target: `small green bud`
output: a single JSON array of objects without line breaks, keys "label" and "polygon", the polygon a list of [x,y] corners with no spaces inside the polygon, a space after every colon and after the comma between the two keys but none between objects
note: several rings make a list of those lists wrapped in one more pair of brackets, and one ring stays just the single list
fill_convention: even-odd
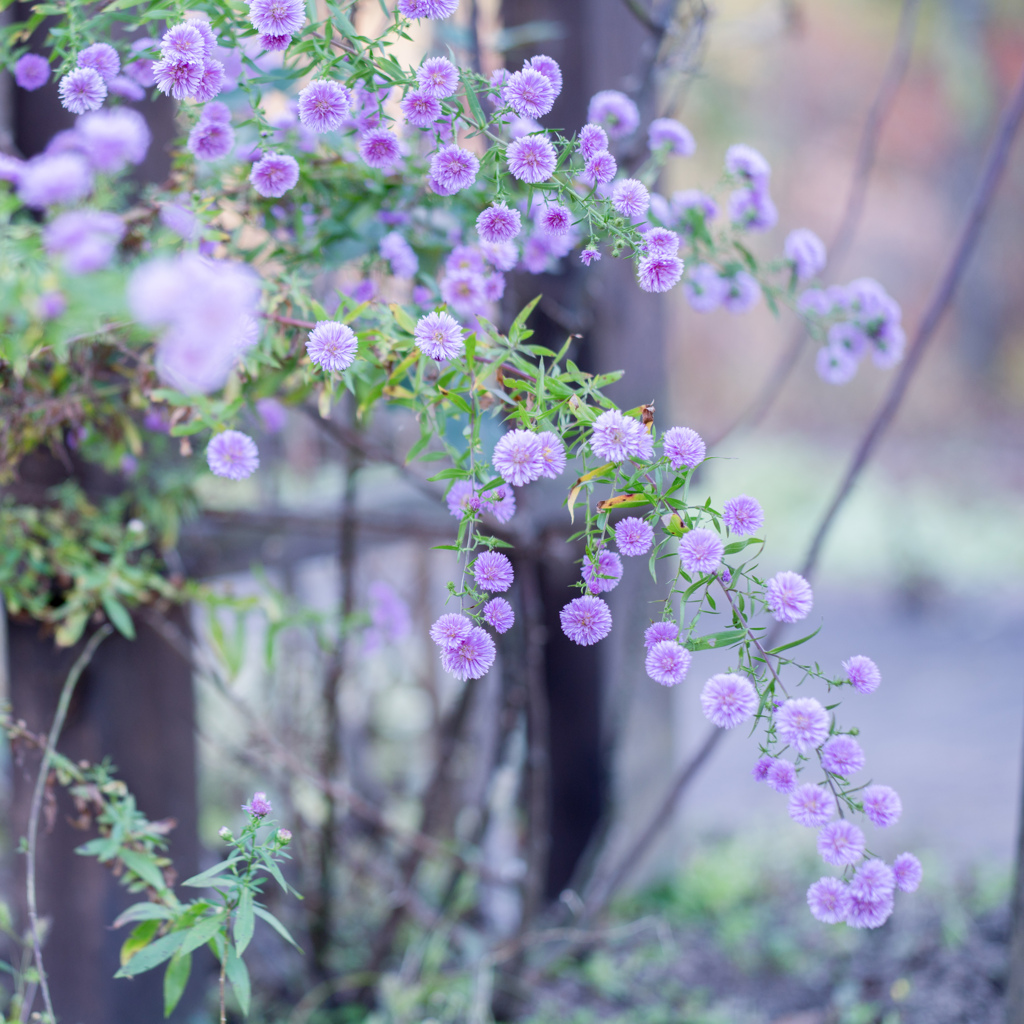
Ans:
[{"label": "small green bud", "polygon": [[231,831],[227,826],[223,826],[219,831],[218,834],[223,841],[228,842],[233,841],[233,835]]}]

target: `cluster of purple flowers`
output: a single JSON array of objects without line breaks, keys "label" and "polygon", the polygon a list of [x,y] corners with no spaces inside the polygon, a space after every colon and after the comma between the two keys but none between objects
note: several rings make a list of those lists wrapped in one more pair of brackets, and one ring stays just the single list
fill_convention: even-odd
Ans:
[{"label": "cluster of purple flowers", "polygon": [[564,445],[558,435],[550,431],[537,433],[517,428],[505,434],[496,444],[492,458],[492,464],[503,480],[514,486],[522,486],[543,477],[555,479],[562,473],[566,465],[566,454]]},{"label": "cluster of purple flowers", "polygon": [[756,278],[746,270],[734,269],[725,275],[709,263],[700,263],[692,268],[684,283],[684,290],[689,304],[694,311],[702,313],[711,312],[721,307],[734,314],[742,314],[754,307],[761,297],[761,288]]},{"label": "cluster of purple flowers", "polygon": [[748,230],[766,231],[775,225],[778,218],[777,209],[769,194],[770,166],[763,156],[756,150],[744,144],[737,144],[729,147],[725,159],[726,172],[742,186],[731,193],[729,199],[729,214],[734,224]]},{"label": "cluster of purple flowers", "polygon": [[[493,639],[484,629],[474,624],[468,616],[458,613],[445,613],[432,625],[430,632],[431,638],[440,649],[441,662],[445,670],[461,680],[481,678],[491,667],[496,659],[496,647]],[[492,610],[490,617],[496,619],[505,629],[494,628],[499,632],[503,632],[512,625],[503,609],[499,606]]]},{"label": "cluster of purple flowers", "polygon": [[[456,245],[446,259],[440,285],[441,296],[450,308],[461,316],[470,317],[487,312],[493,303],[500,301],[504,293],[505,278],[501,270],[514,266],[515,256],[509,264],[508,254],[504,245]],[[451,354],[440,358],[452,358]]]},{"label": "cluster of purple flowers", "polygon": [[450,515],[460,519],[468,513],[474,518],[481,512],[489,514],[498,522],[503,524],[509,521],[516,511],[516,503],[512,485],[504,484],[482,491],[470,480],[461,480],[454,483],[447,494],[446,501]]},{"label": "cluster of purple flowers", "polygon": [[280,51],[286,49],[292,37],[302,26],[305,20],[305,5],[302,0],[249,0],[249,21],[259,34],[259,42],[263,49],[270,51]]},{"label": "cluster of purple flowers", "polygon": [[209,161],[221,159],[229,154],[233,149],[235,140],[234,131],[231,125],[231,112],[224,103],[214,101],[206,104],[198,121],[190,132],[187,145],[190,152],[199,159]]},{"label": "cluster of purple flowers", "polygon": [[191,18],[169,28],[162,38],[160,44],[161,59],[152,65],[152,73],[158,90],[178,100],[191,99],[201,102],[212,100],[224,88],[227,77],[225,65],[213,55],[218,43],[209,22],[200,18]]}]

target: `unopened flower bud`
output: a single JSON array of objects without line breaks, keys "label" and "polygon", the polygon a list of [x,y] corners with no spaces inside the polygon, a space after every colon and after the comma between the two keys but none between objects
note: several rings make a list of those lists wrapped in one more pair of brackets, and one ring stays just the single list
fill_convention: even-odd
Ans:
[{"label": "unopened flower bud", "polygon": [[282,828],[277,831],[277,839],[281,846],[286,846],[292,841],[292,834],[290,830]]},{"label": "unopened flower bud", "polygon": [[219,831],[218,834],[221,839],[229,843],[233,839],[233,835],[231,831],[227,826],[222,826]]}]

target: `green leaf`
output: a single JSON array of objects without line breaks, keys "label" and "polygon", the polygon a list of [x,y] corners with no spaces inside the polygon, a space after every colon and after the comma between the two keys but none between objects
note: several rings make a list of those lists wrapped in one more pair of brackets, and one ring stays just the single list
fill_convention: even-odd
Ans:
[{"label": "green leaf", "polygon": [[475,92],[465,80],[463,81],[466,97],[472,112],[476,120],[477,126],[485,126],[488,122],[488,118],[484,113],[477,96]]},{"label": "green leaf", "polygon": [[527,336],[525,333],[525,327],[526,321],[542,297],[539,294],[524,307],[515,319],[509,329],[508,334],[509,340],[515,343]]},{"label": "green leaf", "polygon": [[745,629],[734,629],[709,634],[699,637],[691,637],[684,642],[684,646],[691,651],[698,651],[731,646],[741,641],[745,635]]},{"label": "green leaf", "polygon": [[[210,887],[212,883],[239,859],[239,855],[235,853],[225,860],[202,872],[182,882],[184,886],[203,888]],[[235,879],[230,879],[234,883]]]},{"label": "green leaf", "polygon": [[254,914],[272,926],[279,935],[283,938],[299,952],[303,952],[282,923],[271,913],[258,905],[254,905]]},{"label": "green leaf", "polygon": [[239,956],[243,955],[253,935],[254,925],[253,892],[249,889],[244,889],[241,893],[234,923],[234,940]]},{"label": "green leaf", "polygon": [[168,907],[152,902],[140,902],[133,905],[125,910],[113,923],[112,927],[116,929],[133,922],[157,920],[171,920],[175,915]]},{"label": "green leaf", "polygon": [[164,936],[146,946],[132,957],[115,975],[115,977],[132,977],[152,969],[170,958],[184,942],[187,933],[183,929]]},{"label": "green leaf", "polygon": [[163,874],[155,862],[153,855],[122,847],[118,852],[118,856],[128,868],[154,889],[161,891],[167,888]]},{"label": "green leaf", "polygon": [[219,933],[226,922],[226,917],[221,911],[211,916],[202,918],[198,923],[185,931],[186,937],[181,947],[181,954],[189,953],[202,946]]},{"label": "green leaf", "polygon": [[182,954],[180,952],[172,957],[165,972],[163,985],[164,1001],[164,1017],[169,1017],[176,1007],[184,992],[190,973],[192,957],[190,953]]},{"label": "green leaf", "polygon": [[754,537],[749,537],[741,541],[732,542],[724,547],[724,555],[729,555],[737,553],[752,544],[760,544],[764,543],[762,539]]},{"label": "green leaf", "polygon": [[772,655],[777,654],[803,644],[812,639],[819,633],[822,627],[819,626],[813,633],[796,640],[772,649],[766,653]]},{"label": "green leaf", "polygon": [[248,1017],[251,995],[251,988],[248,970],[244,962],[236,953],[233,947],[229,943],[227,951],[226,974],[233,988],[241,1010],[244,1016]]},{"label": "green leaf", "polygon": [[121,966],[125,965],[137,952],[149,944],[160,928],[160,922],[156,920],[150,920],[139,924],[135,927],[121,946],[119,958]]},{"label": "green leaf", "polygon": [[416,327],[416,321],[411,317],[409,313],[396,303],[390,303],[389,307],[396,322],[402,330],[411,335],[414,335]]}]

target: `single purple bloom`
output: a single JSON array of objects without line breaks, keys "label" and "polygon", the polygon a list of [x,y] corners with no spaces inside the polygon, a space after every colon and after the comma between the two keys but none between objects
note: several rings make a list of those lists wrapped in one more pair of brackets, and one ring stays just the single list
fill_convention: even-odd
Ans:
[{"label": "single purple bloom", "polygon": [[440,100],[420,90],[409,91],[400,104],[402,112],[409,124],[421,129],[429,129],[440,116],[442,111]]},{"label": "single purple bloom", "polygon": [[391,132],[382,128],[375,128],[363,133],[359,141],[359,151],[364,161],[372,168],[390,173],[402,160],[402,149],[399,139]]},{"label": "single purple bloom", "polygon": [[369,613],[372,626],[367,630],[364,640],[364,649],[372,650],[381,642],[393,644],[400,640],[408,634],[410,629],[410,614],[408,605],[390,584],[382,580],[375,580],[369,585],[368,592]]},{"label": "single purple bloom", "polygon": [[536,434],[541,446],[541,458],[544,466],[542,476],[551,479],[557,479],[564,470],[567,462],[565,447],[558,435],[551,431],[544,431]]},{"label": "single purple bloom", "polygon": [[468,480],[458,480],[453,483],[446,496],[446,502],[450,515],[460,520],[467,511],[471,511],[474,515],[482,509],[482,502],[473,483]]},{"label": "single purple bloom", "polygon": [[477,626],[472,626],[467,637],[442,649],[441,658],[443,668],[460,680],[481,678],[490,669],[496,658],[496,648],[493,640],[484,630]]},{"label": "single purple bloom", "polygon": [[90,68],[96,71],[105,82],[109,83],[120,71],[120,58],[115,48],[107,43],[100,42],[91,45],[79,52],[76,61],[78,68]]},{"label": "single purple bloom", "polygon": [[502,479],[515,486],[523,486],[543,476],[546,468],[542,452],[541,439],[535,434],[526,430],[516,429],[505,434],[496,444],[492,458],[492,464]]},{"label": "single purple bloom", "polygon": [[706,446],[703,440],[697,432],[687,427],[672,427],[662,437],[662,446],[664,453],[668,458],[672,468],[677,470],[683,467],[690,469],[694,468],[704,460],[706,453]]},{"label": "single purple bloom", "polygon": [[488,207],[479,214],[476,221],[477,232],[483,241],[493,243],[500,243],[509,241],[518,235],[521,229],[521,216],[518,210],[510,209],[505,203],[501,202]]},{"label": "single purple bloom", "polygon": [[563,84],[563,76],[559,64],[549,56],[542,54],[535,56],[524,62],[524,71],[528,66],[544,75],[552,85],[556,97],[560,94]]},{"label": "single purple bloom", "polygon": [[254,793],[250,803],[242,805],[242,809],[248,813],[258,818],[264,818],[272,812],[272,805],[265,792],[259,791]]},{"label": "single purple bloom", "polygon": [[803,291],[798,298],[797,307],[803,313],[813,313],[823,316],[828,315],[835,308],[835,304],[827,291],[821,288],[810,288]]},{"label": "single purple bloom", "polygon": [[430,636],[434,643],[444,649],[456,646],[469,637],[473,627],[472,621],[464,615],[456,613],[445,613],[431,626]]},{"label": "single purple bloom", "polygon": [[795,767],[792,762],[781,758],[775,758],[768,771],[766,781],[773,790],[781,794],[790,794],[797,788],[797,775]]},{"label": "single purple bloom", "polygon": [[851,892],[849,908],[847,913],[846,922],[850,927],[859,928],[876,928],[881,926],[892,914],[894,907],[893,893],[890,893],[875,900],[868,900],[855,896]]},{"label": "single purple bloom", "polygon": [[791,819],[806,827],[819,827],[826,824],[836,811],[836,803],[832,794],[820,786],[807,783],[796,788],[789,797],[788,812]]},{"label": "single purple bloom", "polygon": [[62,105],[72,113],[80,115],[100,108],[107,95],[107,86],[100,74],[94,68],[76,68],[62,77],[59,84],[59,95]]},{"label": "single purple bloom", "polygon": [[819,921],[829,924],[837,924],[846,920],[850,910],[851,900],[847,885],[840,879],[826,876],[811,885],[807,892],[807,901],[811,914]]},{"label": "single purple bloom", "polygon": [[634,132],[639,125],[640,118],[637,106],[628,96],[618,90],[605,90],[597,93],[590,99],[586,121],[604,126],[612,139],[625,138]]},{"label": "single purple bloom", "polygon": [[612,626],[611,612],[605,601],[592,595],[585,595],[569,601],[560,611],[560,620],[563,631],[568,638],[579,645],[587,646],[597,643],[610,633]]},{"label": "single purple bloom", "polygon": [[86,197],[92,190],[92,173],[86,160],[80,154],[67,152],[50,156],[45,154],[34,158],[22,166],[17,193],[24,204],[33,208],[46,208],[54,205],[74,203]]},{"label": "single purple bloom", "polygon": [[590,445],[595,455],[608,461],[617,462],[637,456],[644,447],[643,437],[646,436],[640,421],[632,417],[626,416],[618,410],[612,409],[601,413],[594,422],[590,441]]},{"label": "single purple bloom", "polygon": [[679,541],[679,556],[683,569],[689,574],[695,576],[703,576],[714,572],[719,567],[724,550],[724,544],[721,538],[715,531],[704,528],[698,528],[688,531]]},{"label": "single purple bloom", "polygon": [[607,550],[602,550],[597,554],[596,563],[588,557],[584,559],[582,567],[582,577],[587,584],[588,592],[594,594],[611,591],[617,586],[623,575],[623,565],[618,554]]},{"label": "single purple bloom", "polygon": [[486,266],[482,251],[477,246],[463,245],[456,245],[445,260],[445,268],[449,271],[455,271],[462,270],[482,274],[486,272]]},{"label": "single purple bloom", "polygon": [[547,232],[554,235],[563,235],[567,233],[572,225],[572,220],[570,212],[565,206],[558,204],[552,204],[544,207],[540,217],[539,224]]},{"label": "single purple bloom", "polygon": [[610,152],[599,152],[587,161],[580,176],[581,180],[591,188],[611,182],[614,178],[618,169],[617,162]]},{"label": "single purple bloom", "polygon": [[824,743],[821,753],[821,764],[825,770],[840,776],[848,776],[862,769],[865,763],[865,757],[861,746],[853,737],[846,735],[836,735],[831,737]]},{"label": "single purple bloom", "polygon": [[754,777],[755,781],[762,782],[767,780],[768,772],[774,760],[771,756],[762,756],[755,764],[751,771],[752,776]]},{"label": "single purple bloom", "polygon": [[821,273],[827,262],[827,251],[824,243],[818,235],[808,229],[795,229],[788,234],[784,243],[784,255],[793,264],[798,282],[807,281]]},{"label": "single purple bloom", "polygon": [[663,686],[673,686],[683,681],[688,673],[692,658],[691,652],[673,640],[661,640],[649,648],[645,661],[645,668],[649,677]]},{"label": "single purple bloom", "polygon": [[291,42],[292,36],[286,33],[270,34],[259,34],[258,41],[262,49],[268,52],[281,52],[287,49]]},{"label": "single purple bloom", "polygon": [[767,231],[778,222],[778,211],[767,190],[753,189],[740,189],[731,193],[729,199],[730,219],[738,226],[743,229],[758,231]]},{"label": "single purple bloom", "polygon": [[580,252],[580,260],[584,265],[589,267],[592,262],[600,261],[602,257],[600,251],[592,248],[586,248]]},{"label": "single purple bloom", "polygon": [[890,368],[903,359],[906,342],[906,333],[899,323],[884,323],[877,332],[871,335],[871,354],[873,363],[880,368],[885,369]]},{"label": "single purple bloom", "polygon": [[439,56],[424,60],[417,71],[417,80],[421,91],[428,96],[438,99],[443,99],[449,97],[457,90],[459,82],[459,72],[455,65],[445,57]]},{"label": "single purple bloom", "polygon": [[201,66],[211,51],[207,41],[196,20],[187,20],[168,29],[161,39],[160,50],[163,58],[175,61],[184,61]]},{"label": "single purple bloom", "polygon": [[200,160],[218,160],[228,155],[234,146],[235,138],[234,131],[230,124],[218,121],[211,121],[203,118],[190,131],[187,146],[190,152]]},{"label": "single purple bloom", "polygon": [[485,280],[481,274],[470,271],[459,271],[445,275],[440,284],[441,296],[448,305],[461,315],[470,316],[482,311],[486,302],[485,291]]},{"label": "single purple bloom", "polygon": [[644,638],[645,646],[648,650],[660,641],[673,641],[677,639],[679,635],[679,629],[675,622],[668,621],[660,621],[650,625],[645,631]]},{"label": "single purple bloom", "polygon": [[530,135],[513,141],[507,146],[506,155],[509,171],[516,179],[534,184],[548,180],[554,171],[557,163],[555,148],[547,137],[536,135]]},{"label": "single purple bloom", "polygon": [[515,617],[512,607],[506,599],[498,597],[492,599],[485,603],[481,611],[482,616],[486,622],[494,628],[497,633],[502,634],[506,632],[513,626]]},{"label": "single purple bloom", "polygon": [[879,858],[873,858],[864,862],[858,869],[850,883],[851,894],[862,900],[875,901],[891,895],[896,885],[896,880],[893,870]]},{"label": "single purple bloom", "polygon": [[762,295],[760,286],[756,279],[750,274],[742,269],[731,276],[723,279],[726,289],[721,301],[725,309],[734,314],[743,314],[755,306]]},{"label": "single purple bloom", "polygon": [[904,853],[897,856],[893,862],[892,868],[894,875],[896,887],[905,892],[916,892],[922,878],[922,866],[920,860],[911,853]]},{"label": "single purple bloom", "polygon": [[677,284],[682,277],[684,268],[684,262],[676,256],[665,254],[663,255],[649,255],[640,260],[637,273],[639,285],[646,292],[659,293],[668,291]]},{"label": "single purple bloom", "polygon": [[299,165],[291,155],[271,153],[254,163],[249,176],[249,180],[258,194],[268,198],[280,198],[297,184],[299,179]]},{"label": "single purple bloom", "polygon": [[706,718],[720,728],[730,729],[747,720],[755,713],[758,705],[757,693],[750,681],[744,677],[734,673],[713,675],[705,684],[702,690],[700,699],[703,712]]},{"label": "single purple bloom", "polygon": [[692,268],[684,284],[684,290],[689,304],[695,312],[706,313],[717,309],[723,302],[729,291],[729,284],[719,274],[716,268],[708,264],[698,264]]},{"label": "single purple bloom", "polygon": [[776,730],[781,740],[791,745],[801,754],[805,754],[822,744],[828,735],[829,725],[829,714],[816,698],[794,698],[786,701],[777,711],[775,715]]},{"label": "single purple bloom", "polygon": [[766,602],[774,620],[781,622],[792,623],[804,619],[809,613],[813,604],[813,591],[808,582],[800,575],[791,571],[783,571],[776,574],[767,584]]},{"label": "single purple bloom", "polygon": [[698,189],[678,190],[672,194],[670,206],[675,217],[689,221],[692,227],[694,217],[704,221],[714,220],[718,215],[719,209],[714,199]]},{"label": "single purple bloom", "polygon": [[140,102],[145,98],[146,94],[144,89],[135,80],[124,75],[118,75],[108,83],[108,91],[110,95],[115,95],[133,102]]},{"label": "single purple bloom", "polygon": [[607,134],[603,128],[596,124],[588,123],[580,131],[577,142],[578,150],[586,163],[600,153],[607,152],[609,143]]},{"label": "single purple bloom", "polygon": [[413,278],[419,269],[419,261],[415,252],[401,233],[393,230],[382,238],[379,247],[380,256],[389,261],[392,273],[396,278],[408,280]]},{"label": "single purple bloom", "polygon": [[865,788],[861,795],[865,814],[877,827],[887,827],[897,822],[902,814],[902,803],[896,791],[888,786],[875,784]]},{"label": "single purple bloom", "polygon": [[553,84],[545,75],[527,65],[523,70],[511,74],[505,83],[502,95],[519,117],[537,119],[549,113],[554,103],[556,94]]},{"label": "single purple bloom", "polygon": [[49,81],[51,71],[49,63],[42,55],[31,53],[25,53],[16,62],[14,68],[14,76],[16,84],[27,91],[34,91],[40,88]]},{"label": "single purple bloom", "polygon": [[117,173],[128,163],[139,164],[144,160],[151,140],[151,133],[143,115],[136,111],[124,107],[88,113],[80,118],[75,128],[75,134],[81,141],[85,153],[95,168],[104,173]]},{"label": "single purple bloom", "polygon": [[500,523],[507,523],[515,513],[516,503],[512,485],[502,484],[485,492],[481,495],[482,509]]},{"label": "single purple bloom", "polygon": [[642,249],[648,256],[676,256],[681,242],[679,235],[665,228],[653,227],[643,235]]},{"label": "single purple bloom", "polygon": [[249,477],[259,466],[258,448],[252,438],[240,431],[228,430],[214,436],[207,448],[207,461],[210,469],[215,475],[236,481]]},{"label": "single purple bloom", "polygon": [[771,169],[766,159],[756,150],[744,144],[736,144],[729,147],[725,159],[726,171],[740,178],[749,184],[755,186],[765,185],[770,177]]},{"label": "single purple bloom", "polygon": [[306,349],[311,361],[329,373],[343,371],[353,363],[357,352],[358,340],[352,329],[347,325],[334,321],[318,321],[310,332],[306,345]]},{"label": "single purple bloom", "polygon": [[178,100],[191,98],[199,87],[203,77],[204,65],[186,60],[165,58],[153,65],[153,73],[158,90]]},{"label": "single purple bloom", "polygon": [[473,564],[474,580],[481,589],[494,592],[504,592],[510,588],[514,580],[514,572],[509,558],[500,552],[488,551],[478,555]]},{"label": "single purple bloom", "polygon": [[211,58],[205,61],[202,73],[192,93],[192,98],[200,102],[207,102],[215,98],[223,90],[226,78],[224,65],[219,61]]},{"label": "single purple bloom", "polygon": [[840,819],[824,826],[818,834],[817,845],[819,853],[826,863],[835,866],[843,866],[856,863],[863,855],[866,843],[863,831],[845,819]]},{"label": "single purple bloom", "polygon": [[692,134],[686,127],[676,120],[665,117],[654,119],[648,127],[648,146],[653,153],[665,147],[670,154],[686,157],[692,156],[696,150],[696,143]]},{"label": "single purple bloom", "polygon": [[428,18],[434,20],[440,20],[450,17],[458,7],[458,0],[399,0],[397,7],[400,13],[409,18]]},{"label": "single purple bloom", "polygon": [[305,19],[305,5],[302,0],[249,0],[249,20],[259,33],[267,35],[294,35],[302,26]]},{"label": "single purple bloom", "polygon": [[654,532],[651,526],[643,519],[636,517],[627,517],[618,522],[615,528],[616,544],[621,554],[630,557],[641,556],[647,554],[653,544]]},{"label": "single purple bloom", "polygon": [[276,434],[283,430],[287,421],[287,409],[281,402],[276,399],[270,397],[258,399],[255,404],[256,410],[261,420],[264,430],[269,434]]},{"label": "single purple bloom", "polygon": [[755,499],[746,495],[740,495],[727,501],[723,507],[723,520],[731,532],[739,536],[748,536],[754,534],[764,524],[764,514],[759,502]]},{"label": "single purple bloom", "polygon": [[848,678],[858,692],[869,695],[877,689],[881,681],[880,671],[871,658],[856,654],[841,664]]},{"label": "single purple bloom", "polygon": [[190,17],[185,20],[184,24],[195,28],[201,35],[203,42],[203,47],[201,52],[201,56],[204,61],[208,60],[214,56],[214,50],[217,45],[217,40],[209,21],[204,17]]},{"label": "single purple bloom", "polygon": [[66,299],[62,293],[58,291],[49,291],[42,294],[39,299],[39,315],[44,319],[54,319],[58,317],[65,311],[67,303]]},{"label": "single purple bloom", "polygon": [[451,195],[468,187],[474,183],[479,169],[479,161],[474,154],[455,145],[449,145],[438,150],[431,159],[430,168],[431,179],[437,182],[444,191],[440,194]]}]

